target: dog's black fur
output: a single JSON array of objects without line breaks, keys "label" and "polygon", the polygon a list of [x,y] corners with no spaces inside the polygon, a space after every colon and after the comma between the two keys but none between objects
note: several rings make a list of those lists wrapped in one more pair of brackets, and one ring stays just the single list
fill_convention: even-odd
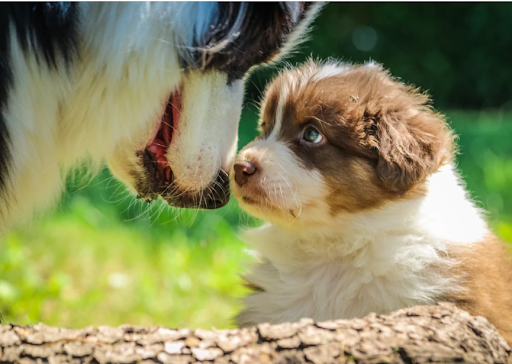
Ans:
[{"label": "dog's black fur", "polygon": [[[204,44],[197,44],[198,49],[205,49],[206,51],[223,40],[231,40],[229,44],[220,52],[208,55],[201,51],[194,52],[194,64],[188,66],[199,67],[205,66],[205,69],[214,69],[228,73],[228,82],[241,79],[248,70],[255,65],[268,62],[275,56],[284,43],[287,37],[298,23],[303,19],[311,3],[280,3],[220,3],[220,12],[218,26],[212,28],[213,30],[207,34]],[[241,18],[245,19],[241,27],[237,34],[230,34],[236,22]]]}]

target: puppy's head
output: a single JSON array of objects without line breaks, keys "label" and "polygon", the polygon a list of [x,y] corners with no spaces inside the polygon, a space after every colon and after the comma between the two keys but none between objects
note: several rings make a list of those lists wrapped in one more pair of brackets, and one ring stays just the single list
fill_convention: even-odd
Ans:
[{"label": "puppy's head", "polygon": [[262,105],[260,123],[261,135],[241,151],[232,171],[232,189],[241,206],[255,216],[277,223],[322,223],[341,213],[353,213],[376,208],[388,202],[421,194],[425,179],[453,158],[453,135],[443,118],[431,109],[427,95],[394,79],[380,66],[373,63],[355,66],[335,63],[318,64],[309,62],[299,68],[282,72],[267,89]]}]

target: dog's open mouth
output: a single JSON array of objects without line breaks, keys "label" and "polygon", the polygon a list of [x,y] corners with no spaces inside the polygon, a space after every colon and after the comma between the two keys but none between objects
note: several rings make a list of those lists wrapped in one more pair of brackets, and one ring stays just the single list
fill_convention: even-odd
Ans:
[{"label": "dog's open mouth", "polygon": [[138,198],[150,202],[160,197],[173,206],[190,208],[211,209],[222,207],[228,202],[230,197],[229,186],[229,179],[226,173],[221,170],[210,185],[198,191],[180,191],[173,183],[173,173],[166,156],[167,152],[179,123],[182,105],[182,90],[178,89],[170,96],[161,120],[158,130],[152,140],[147,144],[145,149],[137,154],[140,158],[145,171],[145,178],[139,180],[136,186],[138,193]]},{"label": "dog's open mouth", "polygon": [[148,144],[145,149],[143,157],[143,163],[152,177],[154,191],[164,191],[172,180],[172,171],[165,155],[171,143],[174,131],[179,121],[181,106],[181,92],[179,89],[171,95],[168,102],[161,120],[160,126],[154,138]]}]

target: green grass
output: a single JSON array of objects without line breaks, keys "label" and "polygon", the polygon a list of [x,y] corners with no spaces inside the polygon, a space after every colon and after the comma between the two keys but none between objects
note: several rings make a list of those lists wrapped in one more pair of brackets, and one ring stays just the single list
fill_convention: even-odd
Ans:
[{"label": "green grass", "polygon": [[[246,293],[237,274],[244,272],[250,259],[236,233],[238,228],[254,222],[239,211],[235,200],[223,209],[208,212],[178,211],[159,205],[147,206],[127,195],[104,171],[85,188],[74,187],[72,183],[58,210],[47,214],[29,228],[13,232],[2,239],[0,249],[0,309],[6,322],[22,324],[41,322],[51,325],[74,327],[123,324],[181,326],[208,328],[224,328],[232,326],[231,319],[240,308],[238,299]],[[453,127],[460,136],[460,154],[458,163],[473,197],[487,210],[493,227],[502,238],[512,242],[512,119],[511,114],[451,112],[449,116]],[[254,137],[255,118],[247,112],[241,124],[241,146]]]},{"label": "green grass", "polygon": [[229,325],[238,308],[237,298],[244,294],[237,273],[243,271],[243,263],[246,259],[243,244],[238,240],[231,224],[220,214],[196,218],[194,223],[190,225],[190,216],[174,223],[172,228],[154,222],[152,228],[118,219],[114,213],[106,214],[81,196],[75,196],[63,212],[45,219],[30,230],[10,234],[6,240],[6,248],[0,255],[0,299],[5,320],[25,324],[39,321],[60,326],[79,327],[95,324],[117,325],[124,322],[141,325],[163,324],[169,326],[213,327],[223,328]]}]

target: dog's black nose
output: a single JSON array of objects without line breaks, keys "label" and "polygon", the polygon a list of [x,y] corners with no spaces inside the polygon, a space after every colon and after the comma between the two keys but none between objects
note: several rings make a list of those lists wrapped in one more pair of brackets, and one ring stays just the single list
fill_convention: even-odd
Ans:
[{"label": "dog's black nose", "polygon": [[237,161],[234,166],[235,175],[235,179],[236,183],[240,186],[243,186],[253,174],[255,174],[257,168],[255,163],[248,161]]}]

